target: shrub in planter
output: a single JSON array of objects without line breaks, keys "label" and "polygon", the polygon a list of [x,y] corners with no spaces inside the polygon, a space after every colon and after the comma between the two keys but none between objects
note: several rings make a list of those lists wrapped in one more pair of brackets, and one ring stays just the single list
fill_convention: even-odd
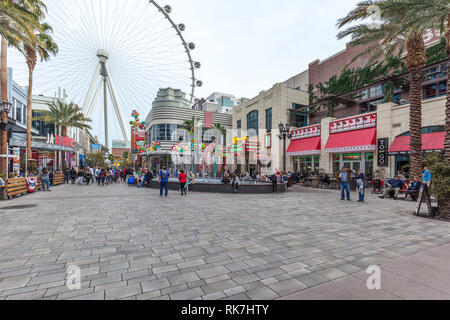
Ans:
[{"label": "shrub in planter", "polygon": [[439,213],[442,218],[450,219],[450,163],[446,162],[443,158],[442,154],[437,152],[429,154],[425,156],[424,161],[425,164],[432,173],[432,194],[437,198],[439,205]]}]

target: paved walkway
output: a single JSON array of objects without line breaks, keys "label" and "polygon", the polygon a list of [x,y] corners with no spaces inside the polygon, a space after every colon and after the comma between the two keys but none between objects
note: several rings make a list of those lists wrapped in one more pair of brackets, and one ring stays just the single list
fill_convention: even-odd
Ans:
[{"label": "paved walkway", "polygon": [[[382,200],[372,196],[362,205],[355,202],[339,201],[337,191],[295,192],[272,196],[262,195],[247,196],[239,195],[192,194],[185,198],[173,193],[167,198],[160,199],[158,192],[117,185],[107,187],[70,185],[57,187],[50,193],[39,193],[9,201],[0,202],[0,299],[234,299],[238,300],[292,298],[291,294],[311,292],[310,299],[321,295],[314,292],[323,284],[336,286],[335,292],[344,292],[347,287],[337,285],[333,280],[357,279],[371,265],[381,265],[395,276],[399,275],[395,269],[405,256],[415,261],[420,268],[407,271],[416,274],[429,273],[435,276],[428,281],[438,281],[450,288],[447,263],[441,263],[448,255],[439,256],[441,251],[427,251],[450,244],[450,223],[432,221],[411,216],[414,204],[401,201]],[[81,290],[70,290],[66,285],[67,267],[74,264],[81,268]],[[403,297],[400,293],[391,292],[387,286],[390,278],[386,276],[383,286],[392,296]],[[425,263],[438,266],[430,271]],[[422,285],[438,290],[431,283]],[[23,205],[36,206],[32,208],[15,207]],[[369,295],[360,291],[362,299]]]}]

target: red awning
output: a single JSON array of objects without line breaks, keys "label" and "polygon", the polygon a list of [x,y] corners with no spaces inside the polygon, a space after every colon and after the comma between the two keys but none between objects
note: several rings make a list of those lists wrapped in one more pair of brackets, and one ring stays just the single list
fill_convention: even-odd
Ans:
[{"label": "red awning", "polygon": [[294,140],[291,142],[289,147],[287,151],[287,155],[290,156],[316,155],[321,153],[321,137],[319,136],[317,137],[306,138],[304,139]]},{"label": "red awning", "polygon": [[325,148],[325,152],[330,153],[355,152],[372,151],[376,151],[376,128],[371,128],[369,129],[350,131],[334,134],[330,135]]},{"label": "red awning", "polygon": [[[422,151],[439,151],[444,149],[445,137],[445,132],[439,132],[437,133],[426,134],[422,135]],[[410,136],[400,136],[395,139],[389,150],[389,154],[393,155],[400,154],[406,154],[410,153]]]}]

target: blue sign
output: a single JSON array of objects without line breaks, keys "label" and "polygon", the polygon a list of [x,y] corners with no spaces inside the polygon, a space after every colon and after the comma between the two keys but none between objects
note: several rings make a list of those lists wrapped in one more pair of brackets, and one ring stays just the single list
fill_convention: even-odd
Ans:
[{"label": "blue sign", "polygon": [[91,147],[92,150],[100,150],[101,149],[101,145],[99,144],[92,144]]}]

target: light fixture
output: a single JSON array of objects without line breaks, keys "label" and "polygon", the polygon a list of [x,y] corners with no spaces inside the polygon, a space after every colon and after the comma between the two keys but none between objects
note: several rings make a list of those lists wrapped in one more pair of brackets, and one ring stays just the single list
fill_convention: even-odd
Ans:
[{"label": "light fixture", "polygon": [[1,110],[7,113],[9,113],[11,111],[12,103],[8,102],[9,101],[5,101],[1,103]]}]

